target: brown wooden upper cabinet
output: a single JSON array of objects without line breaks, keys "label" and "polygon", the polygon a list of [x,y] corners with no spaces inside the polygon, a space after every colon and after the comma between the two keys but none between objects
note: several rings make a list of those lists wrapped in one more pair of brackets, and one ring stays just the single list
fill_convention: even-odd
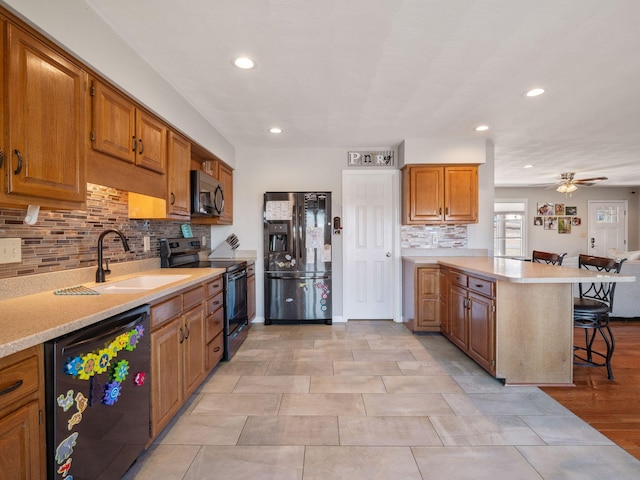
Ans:
[{"label": "brown wooden upper cabinet", "polygon": [[12,205],[23,205],[34,204],[52,208],[77,208],[86,201],[86,111],[87,73],[50,45],[9,22],[0,20],[1,27],[7,31],[0,42],[5,70],[1,80],[9,88],[1,90],[8,96],[2,98],[6,114],[3,123],[6,141],[0,163],[6,169],[5,174],[0,176],[0,202]]},{"label": "brown wooden upper cabinet", "polygon": [[217,224],[233,224],[233,170],[225,164],[218,161],[216,164],[216,171],[214,176],[221,182],[224,195],[224,209],[222,215],[217,218]]},{"label": "brown wooden upper cabinet", "polygon": [[477,223],[478,199],[478,182],[477,165],[408,165],[403,168],[403,225],[462,224]]},{"label": "brown wooden upper cabinet", "polygon": [[167,126],[159,119],[137,106],[129,99],[118,91],[95,79],[92,83],[91,95],[92,99],[92,128],[91,137],[93,149],[119,159],[159,173],[165,173],[166,169]]},{"label": "brown wooden upper cabinet", "polygon": [[191,144],[186,138],[170,130],[168,138],[168,159],[167,192],[168,196],[167,203],[167,216],[170,218],[190,218],[190,178],[189,173],[191,158],[190,148]]}]

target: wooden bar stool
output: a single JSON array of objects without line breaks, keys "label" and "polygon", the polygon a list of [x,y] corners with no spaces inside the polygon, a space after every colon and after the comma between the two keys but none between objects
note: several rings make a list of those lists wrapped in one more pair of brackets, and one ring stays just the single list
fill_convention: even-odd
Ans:
[{"label": "wooden bar stool", "polygon": [[[612,309],[616,282],[604,282],[600,283],[579,283],[579,297],[574,298],[574,328],[585,329],[584,346],[578,346],[574,344],[574,364],[585,366],[603,366],[607,368],[608,379],[613,380],[611,361],[615,346],[615,340],[609,325],[609,314]],[[619,273],[622,265],[626,259],[619,260],[603,257],[598,257],[580,254],[579,259],[579,268],[583,269],[614,273]],[[606,345],[605,353],[592,350],[596,334],[600,334]]]},{"label": "wooden bar stool", "polygon": [[532,262],[543,263],[554,265],[561,266],[566,253],[559,254],[547,252],[538,251],[534,250],[532,256]]}]

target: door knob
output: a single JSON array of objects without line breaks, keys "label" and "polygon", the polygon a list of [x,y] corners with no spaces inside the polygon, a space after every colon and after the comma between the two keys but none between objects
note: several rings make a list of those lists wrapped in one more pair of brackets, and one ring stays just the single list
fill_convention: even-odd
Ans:
[{"label": "door knob", "polygon": [[591,248],[595,248],[595,238],[592,237],[591,240]]},{"label": "door knob", "polygon": [[387,258],[391,257],[391,252],[387,252],[386,255],[386,257],[389,257]]}]

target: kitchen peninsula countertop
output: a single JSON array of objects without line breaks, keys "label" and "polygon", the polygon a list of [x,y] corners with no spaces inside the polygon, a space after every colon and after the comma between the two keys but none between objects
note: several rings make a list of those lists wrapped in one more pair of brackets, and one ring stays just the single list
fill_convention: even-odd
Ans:
[{"label": "kitchen peninsula countertop", "polygon": [[[0,300],[0,358],[50,340],[93,324],[140,305],[151,302],[189,287],[198,285],[225,272],[224,268],[184,268],[173,270],[154,268],[119,276],[109,276],[107,282],[99,284],[92,282],[81,282],[83,286],[89,287],[111,283],[141,275],[189,275],[189,277],[166,285],[139,293],[86,295],[56,295],[50,290]],[[71,283],[64,287],[76,286],[80,283]],[[31,278],[32,283],[38,282],[38,278]],[[62,287],[56,286],[56,290]]]},{"label": "kitchen peninsula countertop", "polygon": [[[464,273],[494,281],[496,285],[486,315],[480,314],[467,322],[460,314],[456,319],[456,329],[445,333],[474,360],[482,362],[481,366],[508,385],[573,385],[573,310],[574,284],[584,282],[634,282],[635,276],[602,273],[570,267],[541,264],[513,259],[484,256],[416,256],[406,255],[402,257],[404,270],[412,275],[420,267],[439,266],[456,269]],[[479,346],[479,351],[472,349]]]},{"label": "kitchen peninsula countertop", "polygon": [[439,265],[463,270],[500,281],[516,283],[572,283],[605,281],[632,282],[636,280],[635,276],[597,272],[569,267],[561,267],[513,259],[484,256],[464,256],[460,257],[448,256],[403,256],[402,260],[417,267]]}]

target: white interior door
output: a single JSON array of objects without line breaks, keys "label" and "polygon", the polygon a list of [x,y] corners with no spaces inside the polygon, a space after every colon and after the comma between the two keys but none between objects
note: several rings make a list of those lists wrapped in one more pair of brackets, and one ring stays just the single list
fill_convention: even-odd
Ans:
[{"label": "white interior door", "polygon": [[608,249],[612,248],[616,248],[620,250],[626,250],[627,240],[627,201],[588,201],[589,218],[588,233],[588,245],[587,250],[591,256],[607,256]]},{"label": "white interior door", "polygon": [[394,197],[394,171],[357,172],[349,171],[343,173],[343,227],[345,260],[344,265],[344,299],[345,315],[347,319],[393,319],[396,300],[396,289],[394,285],[397,281],[395,254],[393,249],[394,229],[393,225]]}]

